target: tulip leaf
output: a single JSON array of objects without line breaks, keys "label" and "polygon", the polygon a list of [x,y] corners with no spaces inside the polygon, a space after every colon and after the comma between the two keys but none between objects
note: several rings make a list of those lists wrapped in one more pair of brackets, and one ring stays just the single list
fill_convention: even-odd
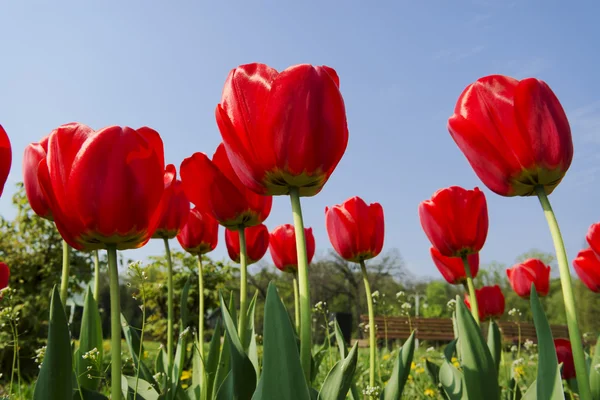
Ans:
[{"label": "tulip leaf", "polygon": [[439,381],[444,390],[444,393],[447,398],[451,400],[467,400],[468,398],[464,384],[464,376],[452,363],[445,359],[439,370]]},{"label": "tulip leaf", "polygon": [[509,381],[508,390],[509,388],[508,398],[510,399],[517,400],[521,400],[523,396],[519,387],[516,380],[513,378]]},{"label": "tulip leaf", "polygon": [[187,337],[189,333],[186,329],[180,334],[175,353],[171,379],[171,392],[173,395],[177,393],[178,389],[179,382],[182,374],[186,356],[187,342]]},{"label": "tulip leaf", "polygon": [[231,369],[230,344],[228,339],[225,334],[223,345],[221,351],[219,355],[219,359],[217,369],[215,373],[215,377],[212,386],[212,391],[216,394],[221,387],[223,383],[229,375]]},{"label": "tulip leaf", "polygon": [[219,359],[221,351],[221,338],[223,331],[221,319],[218,319],[215,327],[211,341],[209,345],[209,350],[207,355],[205,355],[204,371],[206,376],[206,389],[202,388],[203,395],[205,399],[212,399],[213,395],[213,388],[217,371],[219,364]]},{"label": "tulip leaf", "polygon": [[102,394],[94,391],[89,390],[85,388],[81,387],[81,389],[79,390],[74,391],[73,395],[72,400],[108,400],[108,398]]},{"label": "tulip leaf", "polygon": [[[75,360],[77,375],[81,387],[93,391],[97,389],[100,382],[99,378],[88,379],[88,375],[99,377],[102,373],[97,366],[102,366],[103,340],[101,319],[97,304],[93,296],[91,289],[88,287],[85,297],[80,331],[78,355]],[[91,357],[86,355],[95,350]]]},{"label": "tulip leaf", "polygon": [[143,357],[144,349],[140,342],[140,338],[137,331],[130,326],[123,314],[121,314],[121,320],[122,330],[130,353],[136,369],[140,367],[140,377],[153,385],[157,384],[150,369],[148,367],[144,362],[140,362],[139,358],[140,350]]},{"label": "tulip leaf", "polygon": [[190,400],[200,400],[203,398],[201,393],[202,393],[201,387],[198,385],[191,385],[186,391],[187,398]]},{"label": "tulip leaf", "polygon": [[350,389],[356,369],[356,367],[358,356],[358,343],[355,344],[346,358],[337,362],[333,368],[329,373],[323,384],[319,393],[318,400],[345,400],[347,394]]},{"label": "tulip leaf", "polygon": [[284,305],[279,297],[275,284],[271,282],[269,286],[265,306],[264,320],[263,371],[259,384],[252,400],[269,400],[273,399],[284,400],[307,400],[311,399],[309,388],[305,379],[294,334],[294,330]]},{"label": "tulip leaf", "polygon": [[155,361],[155,369],[160,376],[158,383],[159,383],[161,389],[165,390],[167,386],[168,377],[168,369],[169,371],[168,362],[168,356],[164,348],[165,347],[161,347],[158,353],[157,357]]},{"label": "tulip leaf", "polygon": [[500,363],[502,355],[502,337],[498,325],[495,321],[491,320],[488,326],[488,331],[487,344],[489,349],[496,368],[496,371],[499,372]]},{"label": "tulip leaf", "polygon": [[214,400],[230,400],[235,398],[234,392],[234,388],[232,371],[229,371],[226,377],[223,381],[218,389],[217,393]]},{"label": "tulip leaf", "polygon": [[593,399],[600,399],[600,370],[595,367],[600,364],[600,336],[598,338],[589,370],[590,370],[589,380],[590,380],[591,391]]},{"label": "tulip leaf", "polygon": [[182,332],[188,327],[189,321],[189,313],[188,302],[189,292],[191,284],[191,275],[187,280],[183,288],[180,299],[180,332]]},{"label": "tulip leaf", "polygon": [[536,400],[538,399],[537,394],[537,380],[533,382],[524,395],[523,394],[522,400]]},{"label": "tulip leaf", "polygon": [[410,374],[411,366],[414,354],[415,344],[415,332],[414,330],[401,348],[399,352],[393,369],[391,377],[383,391],[380,397],[381,400],[398,400],[401,398],[404,386]]},{"label": "tulip leaf", "polygon": [[220,295],[221,305],[221,310],[227,336],[230,345],[231,369],[231,380],[233,387],[233,395],[232,399],[243,400],[250,399],[256,387],[256,373],[254,366],[244,350],[243,346],[238,335],[235,324],[225,304],[224,299]]},{"label": "tulip leaf", "polygon": [[436,388],[440,388],[439,392],[443,399],[449,400],[448,396],[443,389],[440,380],[440,367],[436,364],[426,359],[425,362],[426,369]]},{"label": "tulip leaf", "polygon": [[314,383],[318,375],[320,367],[324,358],[327,354],[328,350],[327,341],[325,340],[324,342],[318,349],[311,357],[311,372],[310,383]]},{"label": "tulip leaf", "polygon": [[538,366],[536,390],[537,399],[548,400],[564,399],[564,394],[561,375],[552,334],[551,329],[536,291],[534,283],[532,283],[530,299],[531,307],[538,340]]},{"label": "tulip leaf", "polygon": [[457,295],[457,323],[459,336],[458,345],[461,358],[461,363],[467,395],[471,399],[499,400],[500,396],[500,392],[498,382],[498,376],[494,360],[486,343],[481,332],[480,328],[460,298]]},{"label": "tulip leaf", "polygon": [[144,400],[159,400],[159,394],[153,386],[148,382],[140,378],[139,380],[134,377],[121,375],[121,385],[123,393],[127,393],[126,399],[132,398],[135,393],[137,386],[137,399]]},{"label": "tulip leaf", "polygon": [[260,367],[258,353],[258,348],[256,340],[255,319],[255,309],[258,296],[258,292],[257,290],[254,296],[248,307],[247,314],[247,325],[248,323],[246,338],[246,343],[244,343],[244,348],[247,352],[249,358],[254,366],[256,373],[257,378],[260,377]]},{"label": "tulip leaf", "polygon": [[70,335],[66,316],[57,287],[55,286],[51,297],[47,347],[38,378],[35,386],[33,400],[63,400],[72,398],[72,376],[73,372],[72,363],[72,352],[70,340]]},{"label": "tulip leaf", "polygon": [[[336,340],[338,347],[340,355],[341,360],[345,359],[348,355],[348,352],[346,342],[340,327],[336,318],[334,328]],[[361,400],[362,398],[358,389],[355,382],[353,381],[350,388],[351,400]]]}]

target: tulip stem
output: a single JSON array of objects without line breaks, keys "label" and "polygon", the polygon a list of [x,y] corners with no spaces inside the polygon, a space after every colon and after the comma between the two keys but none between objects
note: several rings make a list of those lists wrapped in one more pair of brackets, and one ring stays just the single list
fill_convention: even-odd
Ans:
[{"label": "tulip stem", "polygon": [[370,353],[370,360],[369,383],[369,387],[375,387],[376,359],[376,329],[372,295],[367,272],[364,260],[360,260],[360,264],[364,283],[368,310],[369,320],[369,331]]},{"label": "tulip stem", "polygon": [[572,348],[580,399],[585,400],[589,400],[592,398],[581,336],[579,329],[570,271],[566,251],[557,220],[543,186],[536,186],[536,192],[547,220],[551,235],[554,243],[559,269],[569,335]]},{"label": "tulip stem", "polygon": [[60,297],[64,306],[66,309],[66,303],[68,294],[68,290],[70,262],[70,248],[66,241],[63,240],[63,248],[62,271]]},{"label": "tulip stem", "polygon": [[199,367],[199,372],[200,377],[199,382],[202,382],[202,388],[204,389],[204,345],[204,286],[203,271],[202,256],[200,253],[198,256],[198,268],[199,300],[199,304],[198,337],[198,349],[201,361]]},{"label": "tulip stem", "polygon": [[478,325],[480,325],[479,312],[479,308],[472,276],[470,268],[468,261],[467,255],[463,255],[462,258],[463,263],[467,282],[467,286],[468,288],[471,307],[471,312],[473,317]]},{"label": "tulip stem", "polygon": [[117,252],[116,245],[109,245],[107,249],[108,254],[109,282],[110,288],[111,330],[111,400],[119,400],[122,398],[121,391],[121,345],[120,296],[119,279],[117,259]]},{"label": "tulip stem", "polygon": [[239,228],[240,254],[240,310],[238,332],[242,344],[245,348],[246,344],[247,306],[247,250],[245,232],[245,228],[241,225]]},{"label": "tulip stem", "polygon": [[174,323],[174,304],[173,299],[174,295],[173,274],[173,268],[170,247],[168,238],[163,238],[165,247],[168,271],[167,272],[167,279],[168,293],[167,306],[168,310],[167,323],[167,350],[169,374],[173,365],[173,357]]},{"label": "tulip stem", "polygon": [[94,273],[95,277],[94,286],[94,298],[97,302],[99,301],[100,285],[100,275],[99,258],[99,254],[98,250],[94,250]]},{"label": "tulip stem", "polygon": [[293,280],[294,296],[295,319],[295,323],[296,331],[299,336],[300,333],[300,313],[299,294],[298,290],[297,271],[296,273],[295,271]]},{"label": "tulip stem", "polygon": [[312,335],[312,323],[310,297],[308,275],[308,263],[304,225],[301,207],[299,189],[296,187],[291,187],[289,192],[290,196],[294,223],[298,265],[298,279],[299,293],[300,315],[300,337],[301,343],[300,354],[301,362],[307,383],[310,383],[311,369]]}]

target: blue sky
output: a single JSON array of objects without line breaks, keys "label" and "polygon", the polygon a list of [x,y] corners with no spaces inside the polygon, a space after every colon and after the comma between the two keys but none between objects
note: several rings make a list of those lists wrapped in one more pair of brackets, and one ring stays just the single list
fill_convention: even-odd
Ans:
[{"label": "blue sky", "polygon": [[[588,225],[600,220],[598,178],[600,167],[600,79],[598,73],[599,7],[592,2],[532,1],[343,1],[288,1],[228,2],[162,1],[44,2],[0,1],[0,120],[13,142],[14,164],[0,207],[0,213],[8,218],[15,214],[9,200],[15,183],[21,179],[21,156],[25,145],[39,139],[60,124],[77,120],[97,129],[108,125],[149,126],[159,131],[164,139],[167,162],[177,164],[197,150],[212,154],[220,140],[213,114],[229,69],[248,62],[264,62],[280,70],[297,63],[325,64],[337,69],[347,109],[350,137],[346,153],[321,195],[303,199],[306,226],[313,226],[317,244],[317,256],[331,249],[324,226],[324,208],[355,195],[383,204],[386,220],[386,249],[398,248],[413,275],[439,277],[428,254],[429,244],[420,227],[416,206],[439,188],[457,184],[469,188],[482,186],[446,130],[446,122],[462,89],[478,77],[498,72],[518,78],[533,76],[547,81],[560,99],[571,122],[575,147],[574,161],[565,179],[551,197],[561,225],[571,260],[582,246]],[[501,198],[483,187],[488,199],[491,226],[481,262],[498,261],[512,264],[516,256],[532,248],[553,252],[552,242],[539,204],[536,198]],[[277,197],[266,225],[270,228],[292,221],[288,197]],[[136,259],[163,252],[161,243],[153,243],[127,256]],[[221,231],[221,244],[213,254],[218,258],[227,257]]]}]

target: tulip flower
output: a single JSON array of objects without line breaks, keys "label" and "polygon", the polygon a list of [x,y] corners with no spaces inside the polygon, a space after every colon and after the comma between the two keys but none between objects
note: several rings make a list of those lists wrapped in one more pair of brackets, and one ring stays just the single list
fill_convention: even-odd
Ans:
[{"label": "tulip flower", "polygon": [[[245,234],[247,253],[247,265],[255,263],[261,260],[269,247],[269,233],[267,227],[263,224],[245,229]],[[233,261],[239,264],[241,260],[240,241],[240,235],[238,230],[234,231],[227,229],[225,232],[225,241],[229,256]]]},{"label": "tulip flower", "polygon": [[153,236],[155,238],[171,239],[176,237],[186,223],[190,212],[190,203],[185,195],[181,181],[176,179],[176,170],[174,165],[170,164],[166,168],[164,176],[164,190],[160,205],[157,209],[159,216],[159,222],[158,227]]},{"label": "tulip flower", "polygon": [[573,266],[577,274],[583,283],[591,290],[596,293],[600,293],[600,260],[592,249],[588,248],[579,252],[577,257],[573,261]]},{"label": "tulip flower", "polygon": [[586,239],[590,247],[596,254],[596,255],[600,257],[600,223],[596,223],[591,225],[587,232]]},{"label": "tulip flower", "polygon": [[0,291],[8,287],[9,283],[10,274],[10,270],[7,264],[3,262],[0,262]]},{"label": "tulip flower", "polygon": [[30,143],[25,149],[22,166],[24,187],[28,201],[33,211],[39,216],[52,221],[52,213],[39,182],[38,177],[38,170],[40,162],[47,157],[48,143],[49,136],[45,136],[39,143]]},{"label": "tulip flower", "polygon": [[384,240],[384,224],[383,209],[379,203],[375,203],[368,205],[359,197],[354,197],[347,200],[342,204],[325,209],[327,231],[331,242],[337,253],[347,261],[360,262],[377,256],[382,251]]},{"label": "tulip flower", "polygon": [[[467,277],[462,259],[458,257],[447,257],[442,255],[435,247],[430,247],[430,253],[437,268],[448,283],[458,285],[466,283]],[[467,260],[473,278],[476,278],[479,268],[479,253],[475,253],[467,256]]]},{"label": "tulip flower", "polygon": [[528,259],[522,263],[514,265],[514,266],[506,271],[508,279],[512,287],[516,294],[523,298],[530,298],[531,284],[535,284],[537,294],[542,297],[548,294],[550,286],[550,274],[551,268],[538,259]]},{"label": "tulip flower", "polygon": [[0,196],[1,196],[7,179],[11,168],[12,160],[12,152],[11,145],[10,141],[6,132],[0,124]]},{"label": "tulip flower", "polygon": [[541,80],[529,78],[520,81],[506,76],[490,75],[479,79],[465,89],[457,101],[454,114],[449,120],[448,125],[450,133],[478,176],[489,189],[502,196],[528,196],[536,194],[536,187],[543,187],[546,194],[550,194],[560,182],[570,166],[573,156],[573,145],[569,123],[560,102],[547,84]]},{"label": "tulip flower", "polygon": [[[276,268],[284,272],[296,273],[298,266],[296,246],[295,231],[293,225],[289,224],[285,224],[275,228],[270,234],[269,243],[270,253]],[[315,240],[312,232],[312,228],[305,228],[305,234],[307,241],[307,249],[308,263],[310,264],[315,252]]]},{"label": "tulip flower", "polygon": [[159,220],[156,211],[162,197],[164,186],[164,157],[162,140],[157,132],[147,127],[136,129],[114,126],[95,131],[83,124],[73,123],[61,126],[49,135],[47,157],[39,163],[38,178],[59,232],[70,245],[80,250],[108,249],[111,309],[112,398],[121,398],[121,336],[119,282],[117,263],[117,250],[137,248],[143,246],[152,236],[158,225]]},{"label": "tulip flower", "polygon": [[354,197],[346,200],[343,204],[325,208],[327,233],[334,248],[341,257],[347,260],[359,263],[361,267],[367,301],[369,320],[370,359],[369,382],[370,387],[375,387],[376,361],[376,333],[372,295],[366,267],[365,260],[375,257],[382,251],[384,239],[384,222],[383,209],[379,203],[375,203],[368,205],[360,197]]},{"label": "tulip flower", "polygon": [[561,374],[562,378],[568,380],[576,377],[576,373],[571,343],[568,339],[559,338],[554,340],[555,347],[558,361],[559,364],[562,363],[562,367]]},{"label": "tulip flower", "polygon": [[[480,321],[485,321],[491,318],[499,318],[504,314],[505,308],[505,298],[499,286],[495,285],[496,286],[485,286],[476,290],[476,294],[475,294],[479,308],[478,309],[478,313]],[[470,296],[466,295],[464,300],[467,307],[471,310],[471,305]]]}]

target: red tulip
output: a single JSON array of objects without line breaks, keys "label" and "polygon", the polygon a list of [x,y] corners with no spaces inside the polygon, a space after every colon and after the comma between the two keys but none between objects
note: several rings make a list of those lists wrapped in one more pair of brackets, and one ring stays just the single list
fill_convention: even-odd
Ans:
[{"label": "red tulip", "polygon": [[176,170],[174,165],[170,164],[166,168],[164,176],[164,190],[160,204],[157,210],[160,220],[158,227],[153,236],[155,238],[164,238],[171,239],[177,236],[187,221],[190,210],[190,203],[185,195],[181,181],[176,179]]},{"label": "red tulip", "polygon": [[1,196],[7,179],[11,168],[12,158],[12,154],[11,145],[10,141],[6,132],[0,124],[0,196]]},{"label": "red tulip", "polygon": [[[269,245],[270,252],[275,266],[280,270],[286,272],[295,272],[298,268],[296,242],[294,226],[290,224],[287,224],[276,227],[270,234]],[[305,233],[307,253],[307,260],[309,265],[312,261],[315,251],[315,240],[312,232],[312,228],[305,228]]]},{"label": "red tulip", "polygon": [[325,208],[327,233],[334,248],[341,257],[349,261],[358,262],[375,257],[382,251],[384,240],[384,218],[383,209],[379,203],[374,203],[367,205],[360,197],[354,197],[346,200],[343,204]]},{"label": "red tulip", "polygon": [[583,283],[593,292],[600,293],[600,260],[592,249],[588,248],[579,252],[577,257],[573,262],[573,266],[577,274]]},{"label": "red tulip", "polygon": [[184,250],[192,254],[201,255],[212,251],[216,248],[218,241],[218,222],[208,214],[204,213],[195,208],[190,211],[185,225],[177,236],[177,239]]},{"label": "red tulip", "polygon": [[591,248],[596,254],[596,255],[600,257],[600,223],[596,223],[591,225],[586,235],[586,239]]},{"label": "red tulip", "polygon": [[[479,289],[476,289],[476,296],[478,304],[480,321],[484,321],[492,317],[499,318],[504,314],[505,308],[505,298],[499,286],[495,285],[496,286],[485,286]],[[467,294],[464,301],[469,310],[471,308],[468,294]]]},{"label": "red tulip", "polygon": [[321,190],[344,154],[349,139],[343,98],[339,90],[339,79],[334,69],[325,66],[315,67],[308,64],[293,66],[280,73],[266,65],[255,63],[241,66],[231,71],[224,86],[221,102],[216,108],[216,119],[232,166],[244,185],[261,194],[278,195],[288,194],[290,186],[298,188],[301,196],[313,196]]},{"label": "red tulip", "polygon": [[145,126],[136,130],[126,127],[112,126],[96,131],[77,122],[58,127],[49,137],[47,157],[40,162],[38,175],[42,189],[50,207],[59,232],[72,247],[83,250],[100,249],[115,246],[120,250],[141,247],[148,241],[155,231],[159,221],[156,211],[163,193],[164,161],[162,140],[157,132]]},{"label": "red tulip", "polygon": [[[447,257],[442,255],[435,247],[431,247],[430,252],[433,260],[436,266],[444,278],[448,283],[458,285],[466,282],[466,275],[462,258],[456,257]],[[473,279],[477,276],[479,268],[479,253],[469,254],[467,259],[469,264],[471,275]]]},{"label": "red tulip", "polygon": [[9,282],[10,274],[10,270],[7,264],[0,262],[0,290],[2,290],[9,286]]},{"label": "red tulip", "polygon": [[491,75],[479,79],[464,90],[457,102],[453,116],[449,118],[448,126],[450,133],[478,176],[489,189],[500,195],[507,196],[526,196],[535,194],[535,186],[544,186],[546,194],[550,194],[563,178],[572,161],[573,153],[573,146],[570,128],[566,115],[558,99],[546,83],[537,79],[529,78],[519,81],[509,77],[498,75]]},{"label": "red tulip", "polygon": [[[263,224],[261,224],[256,226],[245,228],[247,255],[247,265],[248,265],[258,262],[265,254],[269,246],[269,233],[267,227]],[[235,263],[240,263],[240,252],[239,231],[235,230],[226,229],[225,236],[226,246],[230,257]]]},{"label": "red tulip", "polygon": [[25,191],[30,205],[32,209],[38,216],[51,220],[53,219],[51,211],[38,179],[38,170],[40,162],[47,157],[48,143],[49,136],[45,136],[39,143],[30,143],[25,149],[22,166],[23,170],[23,178]]},{"label": "red tulip", "polygon": [[548,294],[550,286],[550,266],[545,265],[541,260],[535,259],[528,259],[522,263],[514,266],[506,271],[509,281],[515,293],[521,297],[526,298],[530,297],[531,286],[534,282],[538,296],[545,296]]},{"label": "red tulip", "polygon": [[272,204],[272,198],[254,193],[243,185],[232,168],[222,143],[217,149],[211,161],[204,153],[196,153],[191,157],[184,159],[180,169],[185,193],[190,201],[203,212],[211,215],[222,225],[228,228],[236,229],[260,224],[268,217]]},{"label": "red tulip", "polygon": [[433,246],[443,255],[449,257],[461,257],[465,255],[479,252],[485,243],[488,230],[488,216],[485,195],[477,187],[473,190],[467,190],[457,186],[454,186],[436,191],[431,199],[422,202],[419,206],[419,215],[422,227]]},{"label": "red tulip", "polygon": [[576,377],[576,373],[575,369],[573,356],[571,344],[568,339],[559,338],[554,340],[558,362],[562,363],[562,367],[561,374],[562,378],[568,380]]}]

